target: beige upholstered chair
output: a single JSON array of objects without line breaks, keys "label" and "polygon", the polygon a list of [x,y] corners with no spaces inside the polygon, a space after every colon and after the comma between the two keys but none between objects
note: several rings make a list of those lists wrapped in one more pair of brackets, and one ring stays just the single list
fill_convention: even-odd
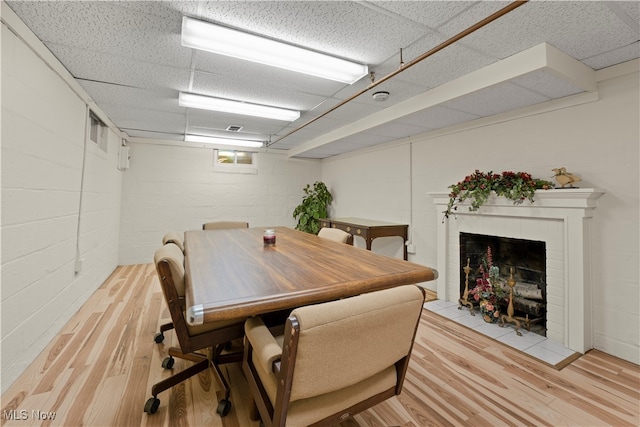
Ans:
[{"label": "beige upholstered chair", "polygon": [[203,230],[226,229],[244,228],[248,228],[249,226],[248,222],[234,221],[219,221],[215,222],[209,222],[203,224]]},{"label": "beige upholstered chair", "polygon": [[164,246],[168,243],[172,243],[176,244],[184,253],[184,237],[182,236],[177,232],[172,231],[167,233],[163,236],[162,243]]},{"label": "beige upholstered chair", "polygon": [[[231,407],[229,387],[218,365],[225,363],[242,361],[242,352],[223,353],[223,351],[232,340],[242,338],[244,334],[244,318],[230,321],[207,323],[197,326],[192,326],[187,323],[185,317],[185,305],[183,301],[185,292],[184,269],[184,255],[178,246],[172,243],[168,243],[160,248],[155,252],[154,259],[159,280],[170,313],[180,348],[171,347],[168,351],[169,356],[162,361],[162,366],[167,369],[172,369],[175,356],[196,363],[186,369],[153,385],[151,390],[152,396],[145,404],[144,411],[150,414],[156,413],[161,402],[157,397],[159,393],[166,390],[198,373],[207,369],[211,366],[220,384],[224,388],[225,396],[219,403],[217,411],[221,416],[227,415]],[[204,349],[206,354],[198,352]]]},{"label": "beige upholstered chair", "polygon": [[[163,237],[162,242],[163,246],[164,245],[172,243],[178,246],[180,250],[184,252],[184,244],[183,237],[177,232],[167,232]],[[160,330],[154,337],[154,341],[159,344],[163,342],[165,337],[164,332],[168,331],[174,328],[173,323],[165,323],[160,326]],[[184,308],[184,299],[182,296],[181,301]]]},{"label": "beige upholstered chair", "polygon": [[245,324],[245,338],[243,368],[253,400],[253,417],[259,416],[266,427],[277,426],[315,426],[336,424],[401,392],[424,300],[423,290],[413,284],[326,303],[299,308],[292,311],[285,324],[283,337],[276,337],[258,317],[249,318]]},{"label": "beige upholstered chair", "polygon": [[319,230],[318,236],[324,238],[336,241],[342,243],[353,244],[353,236],[346,232],[337,228],[332,228],[324,227]]}]

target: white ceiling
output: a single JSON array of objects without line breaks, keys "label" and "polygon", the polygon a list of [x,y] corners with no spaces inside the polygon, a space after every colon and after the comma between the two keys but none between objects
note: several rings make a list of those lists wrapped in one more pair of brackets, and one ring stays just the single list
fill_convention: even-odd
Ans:
[{"label": "white ceiling", "polygon": [[[267,140],[270,148],[287,150],[290,156],[323,158],[594,89],[594,71],[640,57],[640,3],[636,1],[531,1],[516,9],[373,88],[369,77],[348,85],[182,47],[180,43],[181,17],[185,15],[240,29],[366,64],[379,80],[400,68],[400,49],[405,64],[509,4],[495,1],[36,1],[11,1],[6,2],[62,63],[110,119],[129,137],[181,141],[186,133],[229,137],[228,125],[242,126],[242,131],[231,136]],[[292,123],[178,107],[179,90],[300,110],[301,118]],[[386,102],[373,101],[371,94],[382,89],[392,94]],[[325,115],[327,111],[356,94],[367,91]]]}]

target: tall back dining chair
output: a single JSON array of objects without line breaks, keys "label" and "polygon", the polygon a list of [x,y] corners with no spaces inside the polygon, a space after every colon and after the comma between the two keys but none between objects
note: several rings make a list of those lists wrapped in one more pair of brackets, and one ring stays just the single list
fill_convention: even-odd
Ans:
[{"label": "tall back dining chair", "polygon": [[[158,394],[166,390],[198,373],[207,369],[211,366],[219,383],[224,390],[225,396],[219,403],[217,410],[218,414],[222,416],[227,415],[231,408],[230,395],[230,389],[219,367],[220,364],[242,361],[242,352],[228,353],[222,353],[232,340],[242,338],[244,334],[243,327],[245,319],[207,323],[197,326],[191,326],[186,322],[185,313],[185,306],[180,296],[185,294],[184,265],[184,255],[178,246],[172,243],[168,243],[155,251],[154,260],[160,284],[168,307],[179,344],[179,348],[173,347],[168,350],[169,355],[162,363],[162,368],[171,369],[174,363],[174,356],[183,359],[196,363],[184,370],[153,385],[151,390],[152,396],[145,404],[144,411],[150,414],[157,412],[160,404]],[[205,353],[199,352],[205,349]]]},{"label": "tall back dining chair", "polygon": [[172,231],[165,234],[162,239],[162,244],[165,245],[169,243],[173,243],[176,244],[184,253],[184,237],[179,234],[178,232]]},{"label": "tall back dining chair", "polygon": [[352,245],[353,245],[353,237],[351,234],[337,228],[322,227],[318,233],[318,236],[324,238],[342,243],[346,243]]},{"label": "tall back dining chair", "polygon": [[[165,245],[170,243],[174,244],[180,248],[180,250],[184,252],[184,241],[183,237],[177,232],[173,231],[165,234],[162,239],[162,244]],[[171,322],[160,325],[159,332],[155,334],[154,338],[154,342],[159,344],[163,342],[165,338],[164,333],[175,328]],[[184,295],[179,295],[180,300],[184,308]]]},{"label": "tall back dining chair", "polygon": [[336,424],[401,392],[424,300],[424,291],[416,285],[407,285],[330,302],[294,309],[286,321],[283,336],[272,333],[258,316],[246,320],[243,367],[253,402],[252,415],[258,415],[266,427],[279,426],[316,426]]},{"label": "tall back dining chair", "polygon": [[203,223],[203,230],[227,229],[244,228],[248,228],[249,226],[248,222],[234,221],[218,221],[214,222]]}]

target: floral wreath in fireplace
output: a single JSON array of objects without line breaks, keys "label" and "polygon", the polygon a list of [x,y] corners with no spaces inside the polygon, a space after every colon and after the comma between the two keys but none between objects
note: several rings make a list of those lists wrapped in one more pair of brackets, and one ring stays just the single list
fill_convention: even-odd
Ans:
[{"label": "floral wreath in fireplace", "polygon": [[500,174],[496,174],[491,171],[486,173],[476,169],[474,173],[467,176],[461,181],[448,187],[451,191],[449,195],[449,202],[445,211],[443,221],[451,215],[455,215],[458,205],[468,199],[470,200],[469,211],[476,211],[486,203],[493,190],[497,195],[512,200],[514,204],[520,204],[527,200],[533,204],[535,191],[541,189],[545,190],[554,188],[554,184],[549,181],[533,178],[529,173],[505,171]]}]

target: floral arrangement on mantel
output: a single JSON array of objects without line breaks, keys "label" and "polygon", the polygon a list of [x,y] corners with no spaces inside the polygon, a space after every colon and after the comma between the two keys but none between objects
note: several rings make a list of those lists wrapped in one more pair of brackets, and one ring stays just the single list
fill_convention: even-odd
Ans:
[{"label": "floral arrangement on mantel", "polygon": [[448,205],[444,215],[443,221],[451,215],[455,215],[458,204],[470,199],[469,211],[476,211],[486,203],[492,191],[498,196],[504,197],[510,200],[515,204],[520,204],[527,200],[533,203],[535,191],[541,189],[545,190],[554,188],[554,184],[549,181],[533,178],[529,173],[505,171],[500,174],[496,174],[491,171],[486,173],[476,170],[473,174],[466,176],[464,180],[448,187],[451,191]]}]

